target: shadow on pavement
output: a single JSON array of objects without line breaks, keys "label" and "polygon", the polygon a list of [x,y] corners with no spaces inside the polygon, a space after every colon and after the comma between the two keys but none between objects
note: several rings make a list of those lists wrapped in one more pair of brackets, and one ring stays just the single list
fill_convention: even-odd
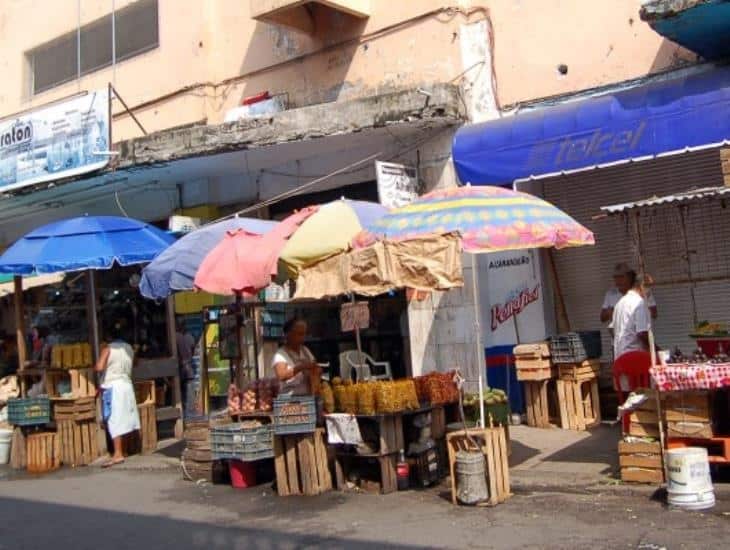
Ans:
[{"label": "shadow on pavement", "polygon": [[[345,548],[357,550],[384,547],[384,543],[376,541],[358,541],[324,533],[301,535],[266,529],[232,527],[172,519],[161,516],[148,516],[102,510],[97,510],[11,498],[0,498],[0,513],[3,518],[0,528],[0,550],[50,548],[61,550],[111,550],[136,548],[141,549],[170,550],[202,549],[206,550],[223,549],[227,550],[262,549],[277,550],[307,548]],[[414,546],[387,544],[389,548],[407,550]]]}]

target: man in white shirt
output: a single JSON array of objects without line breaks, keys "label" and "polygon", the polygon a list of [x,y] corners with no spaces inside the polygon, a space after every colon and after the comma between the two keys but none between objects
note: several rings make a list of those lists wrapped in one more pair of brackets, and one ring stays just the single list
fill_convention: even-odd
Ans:
[{"label": "man in white shirt", "polygon": [[614,359],[618,359],[621,355],[630,351],[649,351],[649,339],[648,334],[651,327],[651,320],[649,308],[643,294],[642,284],[635,272],[630,271],[628,277],[631,284],[631,289],[627,291],[614,307],[611,326],[613,327]]},{"label": "man in white shirt", "polygon": [[[613,275],[615,286],[608,290],[605,295],[601,311],[600,318],[603,323],[611,321],[614,309],[619,300],[632,288],[629,273],[636,273],[629,267],[627,263],[623,262],[616,265],[614,271]],[[652,319],[656,319],[658,314],[657,306],[653,296],[650,290],[645,290],[645,297]],[[651,282],[647,280],[647,284]],[[611,323],[608,328],[611,328]]]}]

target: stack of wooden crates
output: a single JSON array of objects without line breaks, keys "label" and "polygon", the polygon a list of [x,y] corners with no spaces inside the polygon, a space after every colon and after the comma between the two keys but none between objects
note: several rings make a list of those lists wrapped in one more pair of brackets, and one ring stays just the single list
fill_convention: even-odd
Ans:
[{"label": "stack of wooden crates", "polygon": [[532,427],[545,428],[550,427],[550,412],[549,401],[553,382],[551,382],[555,375],[556,371],[551,362],[549,345],[547,341],[529,344],[524,344],[516,346],[513,351],[515,358],[516,371],[517,379],[524,383],[527,419],[527,424]]},{"label": "stack of wooden crates", "polygon": [[664,479],[664,472],[661,446],[660,441],[660,426],[657,401],[657,395],[655,390],[644,389],[636,391],[647,395],[647,399],[628,414],[628,420],[625,424],[624,439],[620,441],[618,446],[620,473],[622,481],[640,483],[662,483]]},{"label": "stack of wooden crates", "polygon": [[558,379],[556,384],[560,411],[561,425],[564,429],[577,430],[581,431],[599,424],[601,420],[598,378],[600,366],[601,345],[600,332],[571,332],[552,337],[550,341],[551,359],[558,368]]}]

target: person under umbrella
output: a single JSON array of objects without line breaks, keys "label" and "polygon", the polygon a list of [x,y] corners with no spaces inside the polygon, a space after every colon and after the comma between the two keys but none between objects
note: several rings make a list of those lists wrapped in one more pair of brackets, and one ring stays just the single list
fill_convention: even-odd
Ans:
[{"label": "person under umbrella", "polygon": [[107,468],[124,462],[125,458],[123,451],[123,436],[140,429],[140,421],[132,379],[132,370],[134,359],[134,352],[131,346],[121,339],[121,324],[116,322],[108,330],[108,344],[104,347],[96,364],[95,370],[101,374],[102,404],[102,415],[110,438],[113,444],[113,452],[108,461],[101,466]]}]

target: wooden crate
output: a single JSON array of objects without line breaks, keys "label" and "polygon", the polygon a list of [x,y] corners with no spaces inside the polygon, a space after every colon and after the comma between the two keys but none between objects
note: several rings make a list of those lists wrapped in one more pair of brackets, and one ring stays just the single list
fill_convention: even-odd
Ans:
[{"label": "wooden crate", "polygon": [[31,473],[44,473],[60,468],[60,462],[59,440],[55,432],[44,432],[31,434],[26,437],[26,447],[27,471]]},{"label": "wooden crate", "polygon": [[140,430],[126,435],[124,441],[124,447],[126,455],[143,454],[148,454],[156,451],[158,442],[157,431],[156,410],[155,403],[140,405],[138,408],[140,419]]},{"label": "wooden crate", "polygon": [[72,467],[84,466],[93,463],[100,455],[97,437],[98,437],[99,426],[93,418],[92,420],[63,420],[57,421],[57,426],[60,443],[60,459],[63,464]]},{"label": "wooden crate", "polygon": [[378,492],[382,494],[387,494],[397,491],[397,468],[398,454],[381,455],[377,454],[359,455],[352,453],[335,453],[335,477],[337,490],[345,491],[347,487],[348,475],[355,468],[361,474],[368,471],[375,473],[375,480],[365,474],[359,481],[359,487],[363,490],[369,492]]},{"label": "wooden crate", "polygon": [[520,344],[513,348],[513,355],[518,356],[542,358],[550,358],[550,351],[549,342],[545,341],[541,342]]},{"label": "wooden crate", "polygon": [[[493,506],[505,501],[511,497],[509,466],[508,461],[508,448],[506,434],[502,426],[483,429],[477,428],[468,429],[468,433],[480,448],[485,457],[486,467],[487,484],[489,491],[489,500],[481,505]],[[455,472],[456,453],[461,450],[469,450],[472,446],[463,430],[447,434],[447,446],[451,484],[451,495],[453,504],[457,504],[457,492]]]},{"label": "wooden crate", "polygon": [[522,344],[517,346],[512,350],[515,357],[516,375],[518,380],[523,381],[537,381],[549,379],[555,376],[557,372],[550,359],[550,354],[549,345],[546,341],[530,344]]},{"label": "wooden crate", "polygon": [[278,492],[279,496],[298,495],[315,495],[332,489],[332,479],[328,462],[325,430],[318,427],[314,433],[279,436],[274,436],[274,459]]},{"label": "wooden crate", "polygon": [[78,368],[80,369],[56,370],[48,370],[46,373],[46,389],[49,397],[54,398],[60,398],[61,395],[58,389],[59,382],[63,380],[69,380],[70,384],[70,390],[74,398],[87,397],[94,397],[96,393],[95,373],[93,368]]},{"label": "wooden crate", "polygon": [[621,479],[626,482],[646,483],[659,484],[664,481],[664,471],[661,446],[658,442],[653,443],[647,442],[632,442],[620,441],[618,447],[620,471]]},{"label": "wooden crate", "polygon": [[557,370],[549,359],[534,359],[526,360],[517,358],[515,363],[516,367],[516,376],[519,381],[540,381],[554,378],[557,374]]},{"label": "wooden crate", "polygon": [[600,361],[597,359],[590,359],[577,364],[562,364],[558,365],[558,377],[562,380],[576,382],[580,382],[597,378],[600,372]]},{"label": "wooden crate", "polygon": [[601,420],[598,380],[595,376],[589,379],[576,381],[562,378],[557,381],[557,390],[562,428],[582,431],[600,424]]},{"label": "wooden crate", "polygon": [[545,428],[551,427],[549,405],[549,392],[551,388],[549,380],[542,380],[543,381],[524,382],[527,419],[527,424],[532,427]]},{"label": "wooden crate", "polygon": [[84,398],[54,400],[53,405],[53,417],[55,421],[84,421],[95,420],[97,412],[96,401],[95,397],[82,397]]},{"label": "wooden crate", "polygon": [[663,407],[665,419],[670,422],[710,423],[712,416],[712,409],[709,391],[681,391],[679,392],[667,392],[663,398],[664,403]]}]

